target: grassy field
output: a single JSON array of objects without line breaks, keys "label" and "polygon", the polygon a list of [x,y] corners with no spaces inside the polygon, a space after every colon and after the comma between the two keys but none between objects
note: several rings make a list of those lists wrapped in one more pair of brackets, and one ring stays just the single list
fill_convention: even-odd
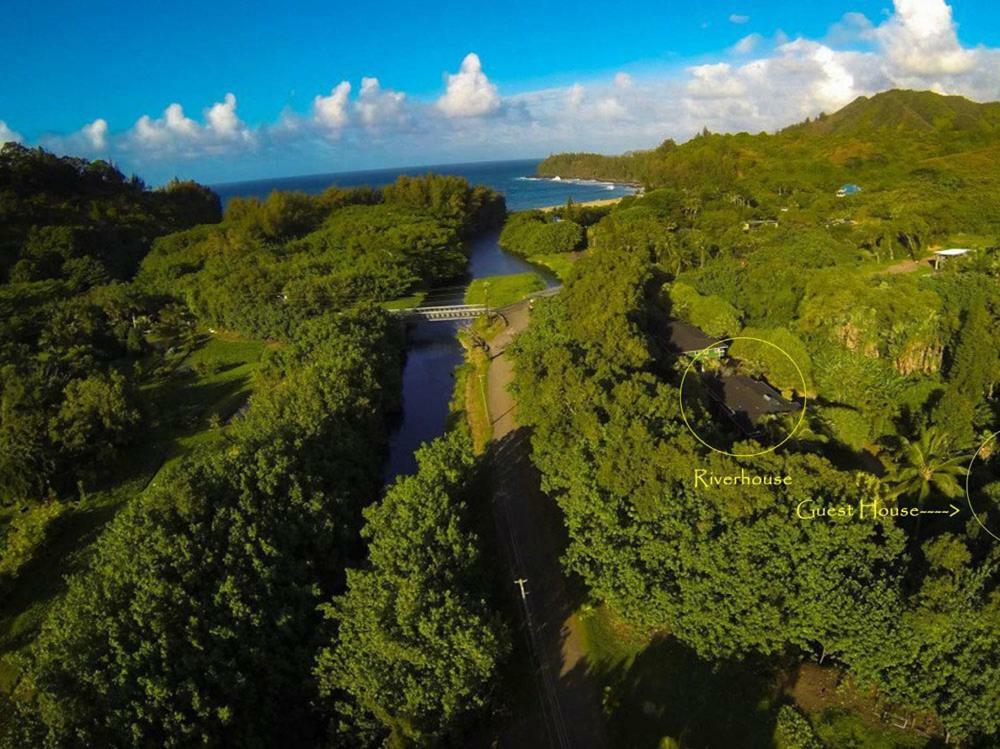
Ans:
[{"label": "grassy field", "polygon": [[775,712],[780,702],[781,692],[778,676],[772,666],[763,660],[714,664],[703,661],[692,651],[667,635],[645,638],[625,627],[604,607],[579,613],[588,657],[595,668],[604,690],[604,701],[608,728],[613,746],[656,749],[666,737],[674,739],[682,746],[728,747],[772,747]]},{"label": "grassy field", "polygon": [[198,447],[220,441],[224,430],[219,427],[226,425],[246,402],[250,392],[252,376],[267,345],[261,341],[222,334],[203,339],[191,354],[178,362],[172,377],[148,387],[148,394],[160,403],[165,416],[152,432],[150,441],[169,443],[169,450],[161,470]]},{"label": "grassy field", "polygon": [[457,422],[467,427],[472,438],[474,452],[478,455],[483,453],[492,436],[492,428],[485,391],[486,375],[489,361],[484,351],[467,345],[463,339],[463,344],[466,348],[466,362],[455,368],[455,389],[450,407],[452,415]]},{"label": "grassy field", "polygon": [[55,535],[38,556],[30,561],[12,583],[0,605],[0,691],[9,691],[17,678],[12,656],[29,645],[52,603],[61,595],[65,587],[64,577],[85,568],[90,545],[124,504],[144,491],[161,470],[196,448],[221,440],[226,423],[249,396],[252,376],[267,345],[261,341],[221,335],[201,338],[190,353],[170,356],[159,377],[142,389],[143,408],[153,413],[152,426],[144,431],[137,444],[122,451],[116,473],[97,487],[87,488],[61,520]]},{"label": "grassy field", "polygon": [[945,745],[941,743],[933,743],[917,735],[896,730],[889,727],[871,725],[855,712],[836,708],[831,708],[816,714],[810,714],[809,717],[814,726],[817,735],[824,744],[832,749],[842,747],[857,747],[861,749],[928,749]]},{"label": "grassy field", "polygon": [[[664,632],[648,638],[628,628],[605,606],[592,609],[585,607],[576,613],[582,627],[587,655],[604,690],[604,705],[612,746],[634,749],[656,749],[668,738],[685,747],[731,747],[772,749],[777,710],[793,700],[794,666],[759,657],[735,661],[707,662]],[[857,712],[841,707],[822,707],[817,703],[812,710],[803,710],[826,746],[836,749],[851,747],[858,749],[922,749],[933,745],[916,735],[905,733],[861,717]]]},{"label": "grassy field", "polygon": [[530,256],[530,262],[539,264],[554,272],[561,282],[566,282],[572,269],[581,256],[579,252],[572,253],[553,253],[536,255]]},{"label": "grassy field", "polygon": [[492,276],[475,279],[465,291],[465,304],[487,304],[491,307],[496,308],[509,305],[545,288],[545,284],[541,276],[535,273],[525,273],[497,276]]},{"label": "grassy field", "polygon": [[948,240],[943,245],[942,247],[982,249],[995,246],[999,243],[996,236],[961,233],[949,236]]}]

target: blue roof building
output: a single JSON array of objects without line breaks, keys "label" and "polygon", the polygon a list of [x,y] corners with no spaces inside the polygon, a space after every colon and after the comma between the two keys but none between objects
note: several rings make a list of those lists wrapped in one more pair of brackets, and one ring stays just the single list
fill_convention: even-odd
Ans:
[{"label": "blue roof building", "polygon": [[852,183],[848,183],[843,185],[837,192],[837,197],[844,197],[848,195],[852,195],[860,192],[862,188],[857,185]]}]

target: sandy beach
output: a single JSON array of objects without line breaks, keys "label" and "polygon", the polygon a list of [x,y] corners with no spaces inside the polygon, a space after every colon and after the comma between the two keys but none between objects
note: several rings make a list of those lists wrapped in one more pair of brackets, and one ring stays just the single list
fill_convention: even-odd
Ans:
[{"label": "sandy beach", "polygon": [[[576,207],[596,207],[612,205],[616,204],[621,201],[624,196],[620,196],[613,198],[592,200],[588,201],[575,202],[572,204]],[[556,205],[546,206],[538,209],[544,211],[549,211],[565,207],[565,203]]]}]

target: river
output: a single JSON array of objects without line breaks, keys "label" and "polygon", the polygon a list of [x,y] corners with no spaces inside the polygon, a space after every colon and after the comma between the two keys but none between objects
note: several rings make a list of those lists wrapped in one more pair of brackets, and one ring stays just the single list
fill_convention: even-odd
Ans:
[{"label": "river", "polygon": [[[416,322],[408,327],[407,356],[403,371],[403,410],[390,434],[388,454],[384,474],[387,483],[399,475],[415,473],[416,469],[415,450],[423,443],[434,439],[445,431],[454,385],[454,371],[463,362],[463,350],[456,335],[462,321]],[[497,242],[499,231],[484,234],[470,242],[467,272],[470,281],[480,277],[528,272],[535,272],[542,276],[549,287],[557,285],[559,281],[550,271],[504,251]],[[435,304],[462,304],[462,287],[451,287],[435,297]]]},{"label": "river", "polygon": [[[265,198],[272,190],[297,190],[315,195],[330,186],[386,185],[402,174],[417,175],[430,171],[465,177],[470,183],[488,186],[505,194],[508,210],[522,210],[564,204],[569,197],[578,202],[623,196],[635,192],[630,186],[585,180],[534,177],[539,159],[526,160],[440,165],[272,178],[212,186],[225,203],[237,196]],[[422,322],[408,328],[407,356],[403,372],[403,408],[390,434],[388,455],[383,474],[387,483],[399,475],[416,471],[415,449],[445,432],[454,385],[454,370],[463,361],[463,352],[456,335],[460,322]],[[490,232],[477,238],[469,244],[468,279],[533,271],[539,273],[550,287],[558,282],[551,272],[503,251],[496,242],[500,232]],[[464,297],[464,284],[435,290],[433,297],[434,304],[461,304]]]}]

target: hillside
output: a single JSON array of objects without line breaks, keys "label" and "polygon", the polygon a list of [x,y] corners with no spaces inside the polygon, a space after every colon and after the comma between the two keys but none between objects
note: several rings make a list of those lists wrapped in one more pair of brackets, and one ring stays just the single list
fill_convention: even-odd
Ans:
[{"label": "hillside", "polygon": [[[643,180],[646,193],[624,199],[586,228],[584,249],[559,295],[543,304],[514,349],[518,419],[532,428],[532,457],[563,511],[570,539],[564,558],[585,583],[589,598],[578,614],[590,637],[587,647],[602,683],[614,745],[745,746],[877,747],[998,746],[1000,683],[992,654],[1000,644],[1000,578],[996,566],[1000,521],[1000,454],[994,440],[1000,426],[1000,230],[996,207],[1000,199],[998,106],[920,92],[892,91],[774,134],[702,135],[686,143],[618,157],[566,154],[547,159],[540,172]],[[513,216],[504,232],[525,251],[556,250],[555,232],[581,216],[567,205],[556,224],[526,213]],[[699,471],[735,477],[759,471],[790,477],[778,489],[698,484]],[[677,707],[676,685],[690,676],[700,703],[722,706],[703,718]],[[706,675],[725,673],[724,686],[755,684],[740,697],[704,698],[719,683]],[[740,714],[751,692],[756,713]],[[941,246],[968,251],[935,257]],[[755,408],[748,391],[767,393]]]},{"label": "hillside", "polygon": [[706,132],[679,146],[669,139],[655,149],[615,156],[581,153],[553,154],[537,167],[540,175],[641,181],[648,188],[670,185],[705,187],[706,176],[721,188],[779,179],[796,184],[822,184],[815,179],[855,179],[857,170],[872,167],[881,174],[888,170],[899,173],[917,161],[986,148],[1000,140],[1000,103],[979,104],[960,97],[924,92],[893,90],[870,97],[860,97],[840,111],[788,127],[776,134],[710,134]]},{"label": "hillside", "polygon": [[[648,190],[665,187],[681,190],[688,199],[704,202],[732,193],[728,199],[753,209],[744,219],[771,219],[784,210],[805,210],[824,218],[833,210],[843,220],[882,226],[910,220],[929,228],[928,242],[945,241],[955,230],[980,235],[997,235],[1000,227],[991,196],[1000,195],[1000,172],[994,168],[1000,146],[1000,103],[979,104],[957,96],[943,96],[930,92],[890,91],[868,98],[862,97],[837,112],[795,125],[774,134],[702,134],[681,145],[668,140],[655,149],[616,156],[576,153],[551,155],[537,167],[541,175],[638,181]],[[863,191],[846,202],[835,200],[836,190],[846,182],[861,185]]]},{"label": "hillside", "polygon": [[968,133],[985,136],[995,136],[1000,130],[1000,103],[977,103],[960,96],[946,96],[927,91],[892,90],[869,97],[860,97],[833,114],[786,128],[785,133],[804,132],[814,136],[834,135],[852,137],[864,137],[874,132],[902,134],[945,134],[952,137],[955,133]]}]

